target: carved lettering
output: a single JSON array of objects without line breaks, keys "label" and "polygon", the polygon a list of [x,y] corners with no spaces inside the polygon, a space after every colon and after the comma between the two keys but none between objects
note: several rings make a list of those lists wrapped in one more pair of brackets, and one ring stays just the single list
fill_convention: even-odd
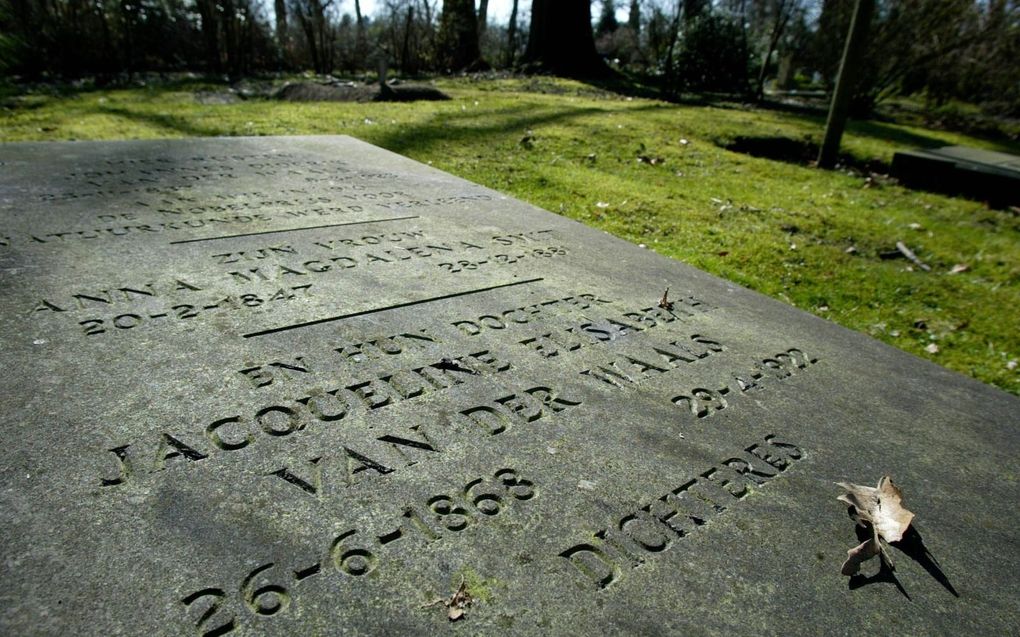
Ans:
[{"label": "carved lettering", "polygon": [[662,552],[726,511],[728,507],[785,470],[795,461],[804,457],[803,450],[791,443],[777,440],[775,434],[769,434],[763,442],[753,444],[745,449],[757,457],[768,456],[775,471],[752,471],[750,462],[732,457],[712,467],[636,511],[621,516],[610,527],[591,534],[597,540],[579,543],[559,553],[569,563],[585,582],[599,590],[604,590],[623,576],[622,564],[633,568],[646,561],[650,555]]},{"label": "carved lettering", "polygon": [[127,452],[130,445],[125,445],[108,450],[118,458],[119,474],[116,478],[109,479],[105,478],[101,481],[102,486],[115,486],[123,484],[130,479],[132,473],[130,464],[128,463]]}]

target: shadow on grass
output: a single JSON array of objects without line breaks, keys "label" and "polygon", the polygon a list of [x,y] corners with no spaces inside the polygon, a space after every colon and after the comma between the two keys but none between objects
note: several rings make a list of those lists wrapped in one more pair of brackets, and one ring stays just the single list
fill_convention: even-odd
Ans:
[{"label": "shadow on grass", "polygon": [[848,126],[848,130],[855,135],[892,142],[903,146],[927,148],[941,147],[947,145],[946,141],[933,137],[916,133],[885,123],[870,120],[866,121],[854,121]]},{"label": "shadow on grass", "polygon": [[99,105],[89,109],[97,114],[110,115],[184,134],[189,136],[204,137],[223,135],[224,131],[214,128],[195,125],[188,117],[178,116],[162,113],[145,113],[121,107],[105,105]]},{"label": "shadow on grass", "polygon": [[[503,135],[519,132],[523,136],[528,130],[543,125],[567,121],[594,114],[605,113],[605,109],[593,107],[579,107],[525,112],[507,109],[503,114],[490,111],[479,113],[436,112],[425,122],[402,126],[397,130],[373,136],[373,143],[400,154],[423,152],[440,143],[478,143],[480,148]],[[483,117],[487,119],[496,118],[495,122],[481,126],[471,125],[472,121]],[[635,108],[634,111],[656,110],[657,106],[653,104]]]},{"label": "shadow on grass", "polygon": [[[48,81],[7,82],[6,86],[0,85],[0,97],[40,95],[54,97],[70,97],[104,91],[123,90],[179,91],[224,88],[231,86],[231,82],[221,76],[198,74],[174,73],[167,75],[159,73],[140,73],[135,75],[97,76],[77,80],[55,79]],[[259,80],[261,76],[256,75],[246,79]]]},{"label": "shadow on grass", "polygon": [[[748,137],[740,136],[724,146],[728,150],[757,157],[805,166],[813,166],[818,156],[819,145],[809,139],[798,140],[786,137]],[[886,163],[876,159],[863,159],[847,154],[839,154],[838,164],[845,168],[849,168],[867,175],[871,173],[888,174],[891,167]]]}]

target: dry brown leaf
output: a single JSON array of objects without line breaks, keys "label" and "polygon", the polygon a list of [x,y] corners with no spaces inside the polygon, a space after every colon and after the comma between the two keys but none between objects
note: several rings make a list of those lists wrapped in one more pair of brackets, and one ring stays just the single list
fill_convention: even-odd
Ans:
[{"label": "dry brown leaf", "polygon": [[448,614],[448,618],[451,622],[456,621],[464,617],[466,612],[466,608],[472,603],[473,599],[466,589],[466,584],[463,578],[456,592],[448,599],[444,599],[438,598],[422,607],[429,607],[439,605],[444,606],[447,610]]},{"label": "dry brown leaf", "polygon": [[451,621],[455,621],[464,616],[465,608],[471,604],[472,598],[466,589],[466,584],[462,577],[460,585],[455,593],[446,604],[448,608],[448,616]]},{"label": "dry brown leaf", "polygon": [[859,572],[861,564],[880,552],[881,548],[879,542],[873,537],[847,551],[847,559],[843,564],[841,570],[842,575],[847,576],[855,575]]},{"label": "dry brown leaf", "polygon": [[869,487],[848,483],[836,483],[848,492],[836,498],[851,506],[853,518],[857,524],[872,531],[872,538],[849,550],[841,571],[843,575],[854,575],[860,570],[860,564],[876,555],[881,555],[883,561],[892,569],[892,557],[880,541],[896,542],[902,539],[904,534],[911,524],[914,514],[905,508],[902,503],[902,493],[889,476],[884,476],[879,481],[877,488]]},{"label": "dry brown leaf", "polygon": [[836,498],[854,507],[860,520],[872,524],[881,538],[888,542],[895,542],[901,540],[904,533],[910,525],[914,514],[902,506],[902,493],[889,476],[885,476],[880,479],[877,488],[868,487],[846,483],[836,483],[849,492]]}]

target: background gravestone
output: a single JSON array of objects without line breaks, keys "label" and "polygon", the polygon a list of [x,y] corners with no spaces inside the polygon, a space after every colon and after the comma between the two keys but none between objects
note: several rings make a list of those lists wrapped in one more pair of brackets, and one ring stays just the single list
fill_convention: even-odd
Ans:
[{"label": "background gravestone", "polygon": [[[1012,633],[1017,625],[1018,399],[719,279],[544,211],[347,137],[309,137],[8,145],[0,147],[0,280],[2,356],[2,632],[9,634],[421,634],[426,632],[548,634],[673,633]],[[871,485],[887,473],[902,487],[918,533],[893,551],[897,570],[870,580],[839,575],[847,549],[860,543],[834,481]],[[450,623],[445,604],[462,583],[473,599],[461,621]]]},{"label": "background gravestone", "polygon": [[946,146],[939,148],[895,152],[891,168],[892,174],[907,186],[955,194],[963,194],[1001,207],[1020,204],[1020,156],[962,146]]}]

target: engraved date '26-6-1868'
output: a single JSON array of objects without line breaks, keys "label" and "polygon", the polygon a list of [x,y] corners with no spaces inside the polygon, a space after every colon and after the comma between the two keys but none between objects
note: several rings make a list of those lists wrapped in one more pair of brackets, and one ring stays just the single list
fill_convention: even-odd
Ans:
[{"label": "engraved date '26-6-1868'", "polygon": [[477,478],[468,482],[453,495],[447,493],[432,495],[423,504],[404,507],[399,518],[386,527],[387,531],[366,533],[356,528],[346,530],[333,537],[325,556],[305,564],[286,567],[272,562],[263,563],[248,573],[235,589],[216,586],[201,588],[181,598],[180,602],[191,615],[198,634],[204,637],[214,637],[234,631],[239,625],[238,613],[231,607],[238,603],[255,616],[268,617],[284,613],[294,601],[293,589],[305,580],[323,574],[328,567],[345,577],[360,578],[378,569],[398,543],[412,537],[427,543],[443,540],[504,513],[516,502],[532,500],[538,493],[535,484],[510,468],[501,468],[490,478]]}]

